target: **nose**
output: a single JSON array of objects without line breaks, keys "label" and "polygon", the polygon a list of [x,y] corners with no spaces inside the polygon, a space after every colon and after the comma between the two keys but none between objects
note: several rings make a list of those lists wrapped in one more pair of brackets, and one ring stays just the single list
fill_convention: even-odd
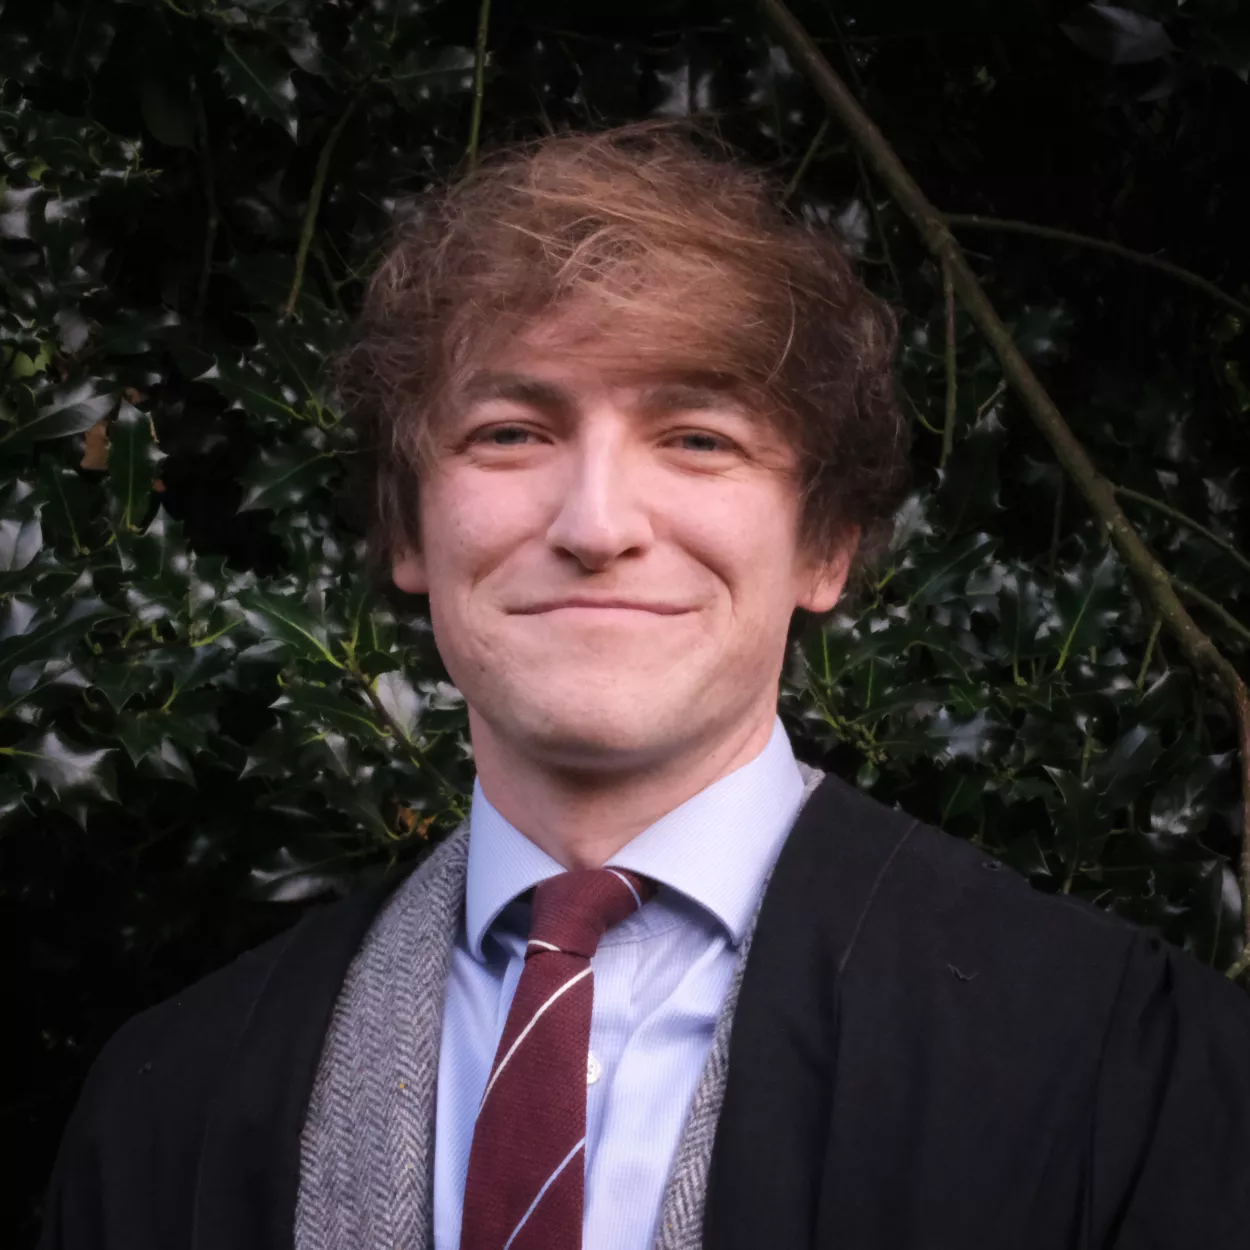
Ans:
[{"label": "nose", "polygon": [[629,452],[627,440],[611,421],[599,423],[588,421],[579,438],[570,444],[568,465],[558,509],[546,536],[553,547],[573,557],[588,571],[602,571],[620,558],[641,553],[651,540],[651,527],[642,496],[641,467]]}]

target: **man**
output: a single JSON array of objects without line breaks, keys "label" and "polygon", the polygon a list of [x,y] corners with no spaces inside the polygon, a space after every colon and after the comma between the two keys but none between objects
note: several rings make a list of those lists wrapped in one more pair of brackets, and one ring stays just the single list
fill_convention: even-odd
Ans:
[{"label": "man", "polygon": [[825,614],[838,602],[856,559],[878,542],[899,497],[905,439],[890,388],[891,324],[831,241],[782,215],[762,180],[660,128],[556,138],[501,156],[429,202],[373,281],[346,385],[378,448],[378,535],[400,589],[427,596],[440,654],[467,702],[477,777],[469,822],[405,879],[330,909],[125,1028],[96,1066],[68,1132],[52,1190],[46,1247],[223,1250],[520,1250],[856,1247],[1234,1247],[1250,1230],[1250,1009],[1235,987],[1146,934],[1071,900],[1044,898],[977,852],[796,763],[775,712],[780,672],[795,614]]}]

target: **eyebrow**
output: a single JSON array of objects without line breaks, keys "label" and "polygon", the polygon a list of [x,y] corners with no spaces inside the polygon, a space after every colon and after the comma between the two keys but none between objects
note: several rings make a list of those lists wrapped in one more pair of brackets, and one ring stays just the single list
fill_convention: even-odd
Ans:
[{"label": "eyebrow", "polygon": [[712,377],[693,376],[656,382],[643,388],[641,394],[641,406],[648,411],[663,413],[680,410],[694,411],[717,408],[735,410],[745,415],[749,409],[741,394],[740,389],[732,380]]},{"label": "eyebrow", "polygon": [[[712,374],[693,374],[651,382],[639,387],[637,407],[650,414],[662,414],[677,411],[694,411],[729,407],[747,416],[749,408],[733,380]],[[513,372],[482,371],[470,378],[463,391],[463,399],[468,404],[498,400],[505,400],[563,416],[572,413],[576,403],[570,391],[557,383]]]},{"label": "eyebrow", "polygon": [[569,412],[573,407],[572,395],[559,384],[516,373],[485,371],[472,376],[464,387],[463,398],[467,404],[496,400],[505,400],[548,411]]}]

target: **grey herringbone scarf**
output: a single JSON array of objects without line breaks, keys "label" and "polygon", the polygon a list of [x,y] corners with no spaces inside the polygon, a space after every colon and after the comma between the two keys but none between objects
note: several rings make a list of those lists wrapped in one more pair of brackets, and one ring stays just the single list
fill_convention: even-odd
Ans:
[{"label": "grey herringbone scarf", "polygon": [[[444,989],[464,901],[468,840],[467,824],[455,833],[397,891],[377,917],[350,968],[337,1002],[318,1070],[301,1139],[301,1173],[295,1224],[296,1250],[432,1250],[435,1097]],[[699,1250],[710,1153],[724,1092],[731,1025],[755,919],[740,946],[739,959],[674,1159],[653,1250]],[[804,777],[804,804],[824,775],[800,764]]]}]

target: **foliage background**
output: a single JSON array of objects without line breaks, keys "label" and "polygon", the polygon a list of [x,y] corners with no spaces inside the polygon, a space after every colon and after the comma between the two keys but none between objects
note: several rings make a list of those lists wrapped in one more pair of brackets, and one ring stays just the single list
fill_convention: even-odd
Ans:
[{"label": "foliage background", "polygon": [[[793,651],[782,707],[801,754],[1006,859],[1046,891],[1069,890],[1161,930],[1200,959],[1225,968],[1240,950],[1235,739],[1225,709],[1183,664],[1010,395],[973,327],[956,314],[951,389],[941,274],[746,0],[494,1],[480,57],[478,4],[347,0],[7,0],[0,21],[0,897],[17,957],[5,1133],[21,1144],[4,1221],[30,1241],[51,1153],[86,1065],[119,1021],[291,922],[308,903],[410,859],[460,819],[472,774],[461,703],[441,672],[421,610],[372,585],[364,563],[352,445],[323,376],[388,233],[424,186],[463,167],[474,144],[648,116],[708,113],[745,156],[774,170],[796,212],[845,236],[873,284],[902,310],[901,376],[916,427],[916,484],[877,582],[857,604]],[[1124,257],[998,227],[959,231],[998,309],[1153,549],[1198,598],[1197,616],[1244,675],[1250,632],[1247,496],[1250,61],[1247,0],[1136,0],[1136,12],[1049,1],[808,0],[795,10],[939,208],[1066,229],[1170,259],[1220,285],[1224,301]],[[944,457],[943,428],[953,398],[953,445]]]}]

